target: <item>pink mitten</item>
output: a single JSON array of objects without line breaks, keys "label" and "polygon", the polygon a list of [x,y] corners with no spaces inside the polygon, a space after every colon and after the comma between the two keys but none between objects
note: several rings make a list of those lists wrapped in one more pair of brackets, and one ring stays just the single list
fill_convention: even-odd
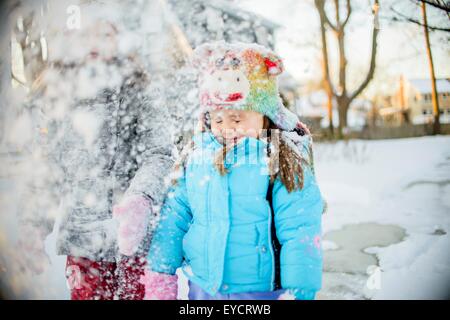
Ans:
[{"label": "pink mitten", "polygon": [[178,277],[175,273],[175,275],[153,272],[146,269],[144,276],[141,276],[140,282],[145,285],[145,293],[144,300],[176,300],[177,298],[178,288],[177,283]]},{"label": "pink mitten", "polygon": [[119,252],[124,255],[130,256],[134,254],[137,250],[146,233],[149,217],[151,210],[150,200],[147,199],[139,195],[134,195],[126,198],[119,204],[113,207],[113,217],[119,222],[118,235],[118,240]]}]

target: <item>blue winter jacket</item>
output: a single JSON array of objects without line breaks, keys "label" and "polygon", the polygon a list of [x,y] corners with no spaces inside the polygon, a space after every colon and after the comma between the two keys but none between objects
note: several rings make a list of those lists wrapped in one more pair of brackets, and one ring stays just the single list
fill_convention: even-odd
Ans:
[{"label": "blue winter jacket", "polygon": [[[314,175],[312,164],[304,167],[304,188],[289,193],[278,177],[274,182],[272,190],[273,222],[270,205],[266,198],[269,186],[266,158],[266,142],[253,138],[244,138],[227,154],[225,166],[229,172],[221,177],[214,164],[214,160],[222,146],[210,131],[194,136],[194,147],[177,182],[169,191],[161,211],[160,220],[153,236],[148,258],[151,271],[173,274],[180,265],[187,277],[210,294],[264,291],[273,291],[275,279],[275,261],[279,259],[281,283],[282,288],[292,289],[297,299],[312,299],[321,287],[322,268],[321,231],[321,219],[324,203]],[[275,223],[276,235],[281,246],[280,254],[275,254],[272,242],[271,223]],[[310,136],[304,143],[301,153],[308,153],[311,141]]]}]

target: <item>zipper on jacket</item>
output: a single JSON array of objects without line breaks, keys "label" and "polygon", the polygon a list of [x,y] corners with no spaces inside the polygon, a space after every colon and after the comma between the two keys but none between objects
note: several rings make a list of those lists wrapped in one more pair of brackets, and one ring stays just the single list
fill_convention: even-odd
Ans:
[{"label": "zipper on jacket", "polygon": [[274,223],[273,219],[272,218],[272,210],[271,205],[269,202],[268,219],[269,223],[268,224],[268,233],[269,245],[269,249],[271,256],[272,267],[271,282],[271,290],[273,291],[275,288],[275,278],[276,274],[275,255],[273,248],[272,241],[273,243],[272,236],[272,223]]},{"label": "zipper on jacket", "polygon": [[260,237],[260,232],[257,225],[255,225],[256,236],[256,240],[257,258],[257,266],[258,278],[262,279],[262,272],[261,267],[262,255],[261,251],[262,249],[260,241],[261,235]]},{"label": "zipper on jacket", "polygon": [[[210,223],[210,212],[211,204],[209,194],[210,185],[210,181],[207,181],[206,184],[207,185],[206,190],[206,198],[207,202],[206,209],[207,226],[209,227]],[[207,233],[207,235],[208,239],[206,239],[205,244],[205,264],[207,276],[207,279],[210,280],[210,275],[209,256],[208,247],[209,237],[209,233]]]}]

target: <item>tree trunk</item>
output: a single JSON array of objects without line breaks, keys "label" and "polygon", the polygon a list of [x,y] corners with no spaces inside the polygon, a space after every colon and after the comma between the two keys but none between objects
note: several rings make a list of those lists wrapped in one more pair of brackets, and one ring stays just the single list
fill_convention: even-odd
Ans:
[{"label": "tree trunk", "polygon": [[328,126],[330,137],[333,138],[334,138],[334,134],[333,115],[333,98],[332,93],[328,91],[327,94],[327,111],[329,122],[329,128]]},{"label": "tree trunk", "polygon": [[[345,26],[346,22],[341,22],[339,7],[339,0],[335,0],[336,20],[336,24],[333,28],[338,43],[339,59],[339,80],[337,90],[337,94],[340,96],[347,96],[347,83],[346,76],[347,66],[347,62],[345,50]],[[347,16],[349,17],[352,11],[349,11]]]},{"label": "tree trunk", "polygon": [[[338,106],[339,118],[339,129],[338,133],[340,138],[343,138],[344,130],[347,126],[347,118],[348,110],[352,101],[364,90],[373,78],[376,66],[377,44],[377,39],[379,31],[378,20],[379,0],[374,0],[373,10],[374,16],[372,36],[372,47],[369,65],[369,69],[364,79],[355,90],[354,92],[350,93],[347,90],[347,62],[345,49],[345,29],[352,12],[351,0],[346,0],[346,14],[341,19],[340,8],[340,0],[334,0],[335,20],[337,21],[333,24],[328,17],[325,8],[325,0],[315,0],[315,6],[319,14],[320,20],[320,27],[322,43],[322,52],[324,64],[323,69],[324,83],[328,98],[329,118],[331,114],[331,107],[330,106],[333,96]],[[327,25],[333,31],[338,43],[338,56],[339,60],[338,79],[338,86],[333,88],[330,75],[326,36],[326,29]]]},{"label": "tree trunk", "polygon": [[427,55],[428,59],[431,79],[432,95],[432,101],[434,120],[433,130],[433,134],[440,134],[439,104],[438,99],[438,95],[436,85],[436,81],[434,68],[432,55],[430,42],[429,37],[429,33],[427,20],[426,7],[426,3],[422,2],[421,6],[422,10],[423,20],[423,25],[425,37]]},{"label": "tree trunk", "polygon": [[338,135],[339,133],[339,137],[341,140],[344,136],[344,131],[348,124],[347,120],[348,110],[351,102],[346,96],[342,96],[337,99],[339,118],[339,130]]},{"label": "tree trunk", "polygon": [[326,37],[325,18],[324,4],[323,0],[316,0],[315,3],[319,13],[320,20],[321,42],[322,42],[323,78],[324,87],[327,95],[327,112],[329,123],[329,128],[330,137],[333,138],[334,136],[333,113],[333,95],[334,95],[330,77],[329,65],[328,52],[327,41]]}]

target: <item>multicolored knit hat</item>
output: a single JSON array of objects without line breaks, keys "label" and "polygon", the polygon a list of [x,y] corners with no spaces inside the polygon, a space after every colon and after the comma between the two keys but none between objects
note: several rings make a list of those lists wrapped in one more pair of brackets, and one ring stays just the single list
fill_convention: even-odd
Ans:
[{"label": "multicolored knit hat", "polygon": [[283,64],[280,58],[270,50],[260,45],[243,43],[227,43],[223,41],[201,44],[195,49],[192,59],[192,65],[199,70],[199,85],[200,103],[203,112],[214,110],[229,109],[255,111],[263,114],[273,121],[281,130],[291,131],[301,126],[297,115],[285,108],[279,95],[277,80],[277,76],[283,72]]}]

